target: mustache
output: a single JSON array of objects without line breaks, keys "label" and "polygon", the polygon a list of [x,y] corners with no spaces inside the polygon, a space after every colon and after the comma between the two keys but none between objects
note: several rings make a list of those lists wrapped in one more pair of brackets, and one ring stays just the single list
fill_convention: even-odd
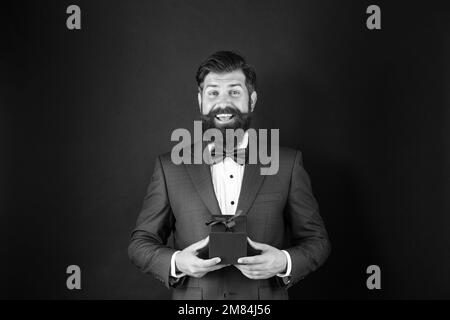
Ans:
[{"label": "mustache", "polygon": [[228,106],[224,108],[213,108],[207,115],[208,117],[212,117],[212,118],[220,114],[226,113],[231,114],[240,117],[244,114],[238,109],[238,108],[230,106]]},{"label": "mustache", "polygon": [[[244,130],[244,131],[250,128],[252,117],[251,113],[243,113],[239,111],[241,110],[235,109],[232,110],[224,108],[224,109],[215,110],[214,112],[211,112],[206,115],[201,115],[200,118],[202,122],[202,128],[204,133],[207,129],[216,128],[221,131],[224,137],[226,133],[226,129],[236,129],[240,128]],[[221,113],[229,113],[234,115],[235,120],[233,124],[222,126],[216,126],[215,120],[215,116]]]}]

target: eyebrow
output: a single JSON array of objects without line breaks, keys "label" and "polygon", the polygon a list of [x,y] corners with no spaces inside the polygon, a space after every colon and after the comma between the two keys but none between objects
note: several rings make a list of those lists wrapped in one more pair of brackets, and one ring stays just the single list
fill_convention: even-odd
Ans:
[{"label": "eyebrow", "polygon": [[[231,83],[233,84],[229,84],[228,87],[233,87],[238,86],[242,88],[242,85],[239,83]],[[215,88],[219,87],[219,85],[213,84],[209,84],[205,86],[205,89],[209,87],[213,87]]]}]

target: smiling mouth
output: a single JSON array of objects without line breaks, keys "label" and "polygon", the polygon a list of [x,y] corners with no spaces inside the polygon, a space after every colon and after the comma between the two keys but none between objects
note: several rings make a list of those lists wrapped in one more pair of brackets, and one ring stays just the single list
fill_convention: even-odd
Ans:
[{"label": "smiling mouth", "polygon": [[227,122],[233,119],[234,117],[234,115],[232,114],[219,114],[214,117],[221,122]]}]

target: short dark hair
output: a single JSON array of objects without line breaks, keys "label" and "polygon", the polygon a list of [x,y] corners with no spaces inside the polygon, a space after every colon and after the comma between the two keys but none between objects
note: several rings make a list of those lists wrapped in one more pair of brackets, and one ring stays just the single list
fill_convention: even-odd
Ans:
[{"label": "short dark hair", "polygon": [[211,72],[220,73],[227,72],[231,72],[237,70],[242,70],[245,76],[246,80],[246,86],[250,96],[256,89],[256,74],[254,68],[247,63],[245,58],[241,55],[235,52],[229,51],[218,51],[209,56],[205,61],[201,63],[197,71],[196,76],[196,80],[200,91],[203,89],[203,83],[206,76]]}]

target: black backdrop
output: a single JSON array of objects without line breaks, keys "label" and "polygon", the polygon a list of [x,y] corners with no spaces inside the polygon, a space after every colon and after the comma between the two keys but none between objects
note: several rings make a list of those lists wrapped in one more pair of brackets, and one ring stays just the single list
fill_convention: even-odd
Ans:
[{"label": "black backdrop", "polygon": [[[370,31],[365,27],[367,1],[153,1],[77,1],[21,1],[3,9],[2,92],[3,196],[2,209],[5,223],[1,223],[1,296],[9,298],[86,298],[169,299],[169,291],[150,276],[143,275],[128,261],[127,246],[158,154],[171,149],[170,134],[174,128],[193,128],[193,120],[198,118],[194,74],[200,61],[215,50],[228,49],[241,51],[256,68],[259,81],[255,123],[260,127],[280,128],[281,144],[301,149],[333,246],[333,251],[325,266],[290,290],[291,298],[331,299],[362,298],[450,298],[450,240],[449,159],[450,45],[448,12],[442,5],[428,1],[419,6],[407,1],[394,3],[376,2],[381,8],[382,30]],[[71,4],[80,5],[82,15],[82,30],[70,32],[66,27],[66,8]],[[82,271],[82,291],[66,289],[66,266],[78,264]],[[381,290],[369,291],[366,287],[366,267],[372,264],[381,266]]]}]

